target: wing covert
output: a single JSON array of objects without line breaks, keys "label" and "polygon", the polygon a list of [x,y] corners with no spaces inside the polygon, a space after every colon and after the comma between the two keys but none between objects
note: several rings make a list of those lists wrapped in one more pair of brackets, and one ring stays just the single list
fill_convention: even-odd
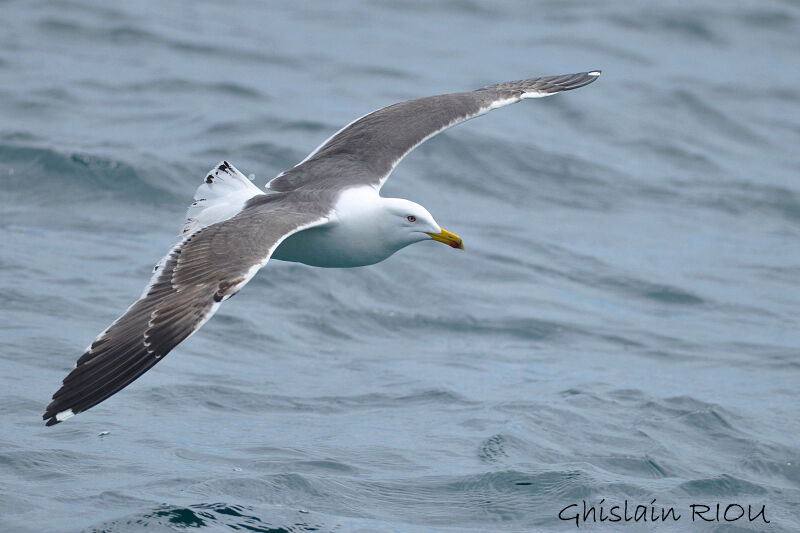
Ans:
[{"label": "wing covert", "polygon": [[402,158],[421,143],[444,130],[496,108],[511,104],[527,98],[543,97],[584,86],[595,81],[600,74],[600,70],[588,72],[515,81],[493,85],[474,91],[433,96],[397,103],[365,115],[345,127],[327,140],[296,166],[284,172],[268,183],[268,188],[275,191],[289,191],[320,181],[334,180],[341,185],[371,185],[379,189]]},{"label": "wing covert", "polygon": [[95,339],[63,382],[62,386],[54,395],[43,416],[48,426],[56,424],[107,399],[143,374],[211,318],[222,302],[235,294],[266,264],[275,248],[286,238],[296,232],[326,222],[327,215],[316,210],[308,203],[288,201],[285,194],[260,197],[258,204],[247,207],[234,217],[199,229],[176,245],[157,266],[150,283],[141,296],[124,314]]}]

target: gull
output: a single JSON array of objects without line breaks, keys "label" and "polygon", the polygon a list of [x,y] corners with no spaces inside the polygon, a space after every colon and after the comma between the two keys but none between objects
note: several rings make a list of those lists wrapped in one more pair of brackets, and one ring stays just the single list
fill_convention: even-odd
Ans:
[{"label": "gull", "polygon": [[584,86],[598,79],[600,70],[580,73],[545,77],[495,84],[473,91],[432,96],[397,103],[360,117],[331,136],[298,164],[269,181],[264,192],[225,160],[213,168],[196,191],[179,241],[154,268],[152,277],[139,299],[93,341],[64,380],[42,417],[50,427],[102,402],[134,381],[207,322],[224,302],[238,292],[271,258],[321,267],[350,268],[378,263],[410,244],[430,239],[463,250],[462,238],[442,228],[424,207],[406,199],[380,197],[381,187],[403,157],[427,139],[451,127],[492,110],[530,98],[539,98]]}]

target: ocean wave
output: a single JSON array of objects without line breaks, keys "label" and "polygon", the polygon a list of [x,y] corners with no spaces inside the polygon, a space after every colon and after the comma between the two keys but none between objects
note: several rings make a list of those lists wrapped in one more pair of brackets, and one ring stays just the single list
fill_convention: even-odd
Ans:
[{"label": "ocean wave", "polygon": [[4,175],[4,188],[15,200],[35,205],[47,205],[71,200],[92,201],[115,199],[120,203],[142,202],[157,203],[176,200],[169,185],[160,184],[159,181],[169,183],[168,171],[161,165],[153,164],[153,170],[146,171],[123,161],[87,153],[63,153],[54,149],[5,143],[0,145],[0,174]]}]

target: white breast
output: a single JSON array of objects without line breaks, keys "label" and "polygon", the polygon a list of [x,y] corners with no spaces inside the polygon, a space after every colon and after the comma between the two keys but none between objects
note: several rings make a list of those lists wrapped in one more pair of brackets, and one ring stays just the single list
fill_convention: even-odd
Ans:
[{"label": "white breast", "polygon": [[393,242],[392,235],[387,231],[391,220],[387,220],[388,214],[383,207],[382,201],[375,188],[367,186],[347,189],[343,191],[334,207],[335,212],[330,223],[299,232],[285,240],[273,254],[272,259],[297,262],[320,267],[345,268],[369,265],[386,259],[403,246]]}]

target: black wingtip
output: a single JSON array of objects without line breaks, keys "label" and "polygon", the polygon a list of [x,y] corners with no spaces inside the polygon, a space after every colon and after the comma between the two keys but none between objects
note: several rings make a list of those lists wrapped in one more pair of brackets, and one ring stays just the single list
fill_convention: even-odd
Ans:
[{"label": "black wingtip", "polygon": [[583,87],[592,83],[598,79],[602,72],[600,69],[590,71],[542,78],[533,80],[534,83],[538,82],[541,86],[540,91],[551,94],[567,91]]},{"label": "black wingtip", "polygon": [[570,89],[585,86],[594,82],[601,76],[602,72],[600,69],[593,70],[583,73],[582,78],[583,79],[582,83],[578,83],[575,87],[570,87]]},{"label": "black wingtip", "polygon": [[57,413],[52,408],[52,401],[51,404],[47,406],[44,413],[42,417],[46,422],[45,426],[52,426],[61,422],[57,417]]},{"label": "black wingtip", "polygon": [[[64,385],[62,388],[57,391],[49,405],[45,409],[45,411],[42,417],[46,422],[45,426],[50,426],[58,424],[72,417],[76,414],[82,411],[75,404],[61,403],[58,398],[60,392],[64,391]],[[67,405],[72,405],[69,407],[64,407]]]},{"label": "black wingtip", "polygon": [[58,420],[57,415],[58,414],[53,408],[53,401],[47,407],[42,417],[46,422],[45,426],[51,426],[57,424],[61,422],[61,420]]}]

